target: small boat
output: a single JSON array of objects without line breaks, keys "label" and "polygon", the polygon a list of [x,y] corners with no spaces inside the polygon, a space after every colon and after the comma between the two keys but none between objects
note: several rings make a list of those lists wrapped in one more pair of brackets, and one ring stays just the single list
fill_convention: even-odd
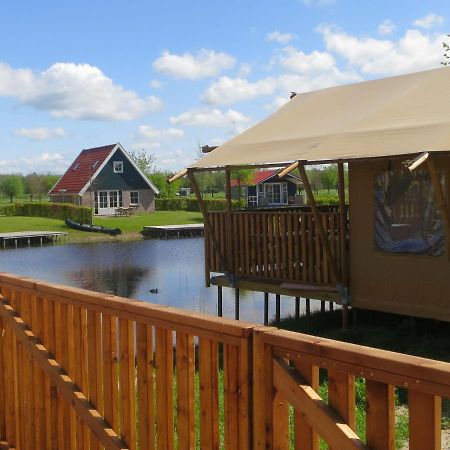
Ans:
[{"label": "small boat", "polygon": [[112,236],[116,236],[121,234],[121,230],[118,228],[110,228],[94,225],[86,224],[82,224],[74,221],[67,217],[65,220],[66,225],[74,229],[90,232],[98,232],[108,234]]}]

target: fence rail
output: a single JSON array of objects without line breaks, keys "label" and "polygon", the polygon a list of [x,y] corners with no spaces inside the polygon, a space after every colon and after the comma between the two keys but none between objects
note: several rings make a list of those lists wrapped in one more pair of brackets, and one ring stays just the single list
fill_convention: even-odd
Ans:
[{"label": "fence rail", "polygon": [[[205,229],[205,250],[206,266],[210,272],[222,272],[229,271],[237,275],[260,278],[333,286],[338,280],[333,279],[331,263],[321,243],[313,213],[301,211],[271,212],[262,212],[242,211],[229,213],[223,212],[208,212],[211,229]],[[347,234],[347,230],[341,230],[339,223],[339,212],[320,212],[319,216],[329,242],[332,256],[337,262],[338,275],[341,275],[341,233]],[[213,243],[214,238],[218,243],[223,256],[222,260]]]},{"label": "fence rail", "polygon": [[[22,450],[64,449],[219,449],[279,449],[318,450],[320,437],[333,449],[395,449],[395,386],[408,390],[410,449],[440,449],[441,397],[450,398],[450,364],[264,327],[207,316],[79,289],[60,286],[0,273],[0,447]],[[355,433],[355,376],[365,379],[365,441]],[[319,372],[321,381],[328,380],[327,396],[319,388]]]}]

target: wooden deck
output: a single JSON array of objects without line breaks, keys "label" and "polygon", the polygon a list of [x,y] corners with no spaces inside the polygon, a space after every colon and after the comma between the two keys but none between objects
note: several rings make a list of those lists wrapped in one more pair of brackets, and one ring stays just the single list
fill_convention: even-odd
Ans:
[{"label": "wooden deck", "polygon": [[[150,450],[175,448],[175,441],[182,449],[211,449],[221,447],[236,450],[290,450],[319,450],[319,436],[334,450],[395,450],[395,386],[408,390],[409,449],[439,450],[441,446],[441,398],[450,398],[450,364],[236,321],[54,284],[7,274],[0,275],[0,447],[20,450],[65,449]],[[366,410],[366,444],[355,433],[355,376],[365,380]],[[319,394],[319,367],[327,379],[325,401]],[[291,406],[294,410],[294,419],[290,421]]]},{"label": "wooden deck", "polygon": [[0,233],[0,243],[5,249],[8,244],[12,244],[17,247],[21,244],[26,244],[29,246],[33,243],[40,243],[42,246],[44,241],[58,241],[60,237],[67,237],[67,232],[43,231],[24,231],[22,232],[16,232]]},{"label": "wooden deck", "polygon": [[198,237],[203,236],[204,232],[204,224],[185,224],[183,225],[176,225],[154,226],[144,226],[142,234],[147,237],[160,239],[179,238],[194,237]]}]

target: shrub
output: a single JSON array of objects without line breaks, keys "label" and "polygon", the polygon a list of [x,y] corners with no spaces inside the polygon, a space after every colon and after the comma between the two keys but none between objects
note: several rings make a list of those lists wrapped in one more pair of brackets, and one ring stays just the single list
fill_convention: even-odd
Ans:
[{"label": "shrub", "polygon": [[[200,209],[197,200],[193,198],[156,198],[156,210],[161,211],[163,210],[168,211],[182,210],[191,211],[199,211]],[[226,210],[226,199],[204,199],[204,203],[207,210],[212,211],[222,211]],[[237,201],[233,200],[232,205],[233,209],[237,209],[238,205]]]},{"label": "shrub", "polygon": [[90,208],[77,206],[72,204],[50,203],[15,203],[17,204],[3,205],[0,206],[0,215],[13,216],[20,216],[41,217],[64,220],[67,218],[83,223],[91,223],[92,212]]}]

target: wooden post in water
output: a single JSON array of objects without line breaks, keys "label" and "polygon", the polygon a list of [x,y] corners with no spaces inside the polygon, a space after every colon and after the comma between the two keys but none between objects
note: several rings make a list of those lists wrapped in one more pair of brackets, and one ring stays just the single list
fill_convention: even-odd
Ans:
[{"label": "wooden post in water", "polygon": [[325,312],[326,310],[326,302],[322,300],[321,301],[321,312]]},{"label": "wooden post in water", "polygon": [[299,319],[300,315],[300,299],[299,297],[295,297],[295,318],[298,319]]},{"label": "wooden post in water", "polygon": [[235,291],[235,320],[239,320],[240,312],[239,295],[239,289],[236,288]]},{"label": "wooden post in water", "polygon": [[221,317],[223,316],[223,290],[222,286],[218,286],[218,316]]},{"label": "wooden post in water", "polygon": [[268,326],[268,316],[269,298],[269,293],[264,292],[264,325]]},{"label": "wooden post in water", "polygon": [[306,316],[310,316],[311,312],[310,307],[310,300],[311,299],[307,298],[305,300],[305,308]]},{"label": "wooden post in water", "polygon": [[276,294],[276,323],[279,324],[280,322],[281,311],[280,304],[281,295],[280,294]]}]

